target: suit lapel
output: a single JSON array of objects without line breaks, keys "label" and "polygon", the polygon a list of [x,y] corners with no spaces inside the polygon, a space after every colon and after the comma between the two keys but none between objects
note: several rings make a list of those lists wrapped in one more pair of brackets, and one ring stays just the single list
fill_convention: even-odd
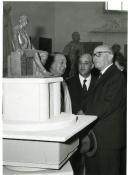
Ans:
[{"label": "suit lapel", "polygon": [[102,76],[98,79],[97,80],[95,84],[95,88],[100,84],[102,83],[100,82],[104,82],[109,75],[110,77],[111,71],[112,73],[115,68],[115,66],[113,65],[111,65]]},{"label": "suit lapel", "polygon": [[76,78],[76,85],[77,85],[79,90],[82,90],[81,81],[80,83],[79,75],[77,75]]},{"label": "suit lapel", "polygon": [[[89,91],[93,88],[94,88],[95,83],[96,85],[97,78],[92,75],[91,78],[90,86],[89,87],[88,91]],[[82,90],[82,86],[80,81],[79,76],[76,76],[76,84],[79,89]]]},{"label": "suit lapel", "polygon": [[89,87],[88,91],[92,90],[94,87],[96,83],[97,79],[97,78],[92,75],[91,78],[90,86]]}]

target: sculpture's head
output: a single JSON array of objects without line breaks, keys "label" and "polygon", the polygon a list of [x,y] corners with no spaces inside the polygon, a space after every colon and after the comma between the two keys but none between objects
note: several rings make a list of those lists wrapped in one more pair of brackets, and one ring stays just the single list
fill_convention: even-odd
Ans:
[{"label": "sculpture's head", "polygon": [[79,32],[73,32],[72,35],[72,40],[76,42],[80,41],[80,36]]},{"label": "sculpture's head", "polygon": [[26,27],[26,26],[28,23],[28,17],[25,15],[23,15],[19,17],[19,23],[22,27]]}]

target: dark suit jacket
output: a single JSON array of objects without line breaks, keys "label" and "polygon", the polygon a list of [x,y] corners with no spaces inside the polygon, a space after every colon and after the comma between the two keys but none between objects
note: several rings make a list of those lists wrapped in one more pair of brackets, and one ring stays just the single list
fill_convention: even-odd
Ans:
[{"label": "dark suit jacket", "polygon": [[88,96],[88,102],[85,107],[85,111],[83,106],[84,114],[97,115],[99,118],[93,129],[97,138],[98,143],[98,147],[109,148],[120,148],[124,146],[125,145],[126,127],[126,82],[122,73],[115,67],[117,66],[111,65],[107,70],[97,81],[93,90]]},{"label": "dark suit jacket", "polygon": [[[80,82],[79,75],[75,75],[77,76],[72,77],[67,80],[67,83],[71,99],[72,106],[72,110],[73,114],[77,114],[78,112],[81,108],[83,100],[84,100],[82,94],[82,87]],[[92,87],[93,88],[95,81],[96,83],[96,79],[93,75],[90,83],[90,86],[88,90],[88,92],[91,91]]]}]

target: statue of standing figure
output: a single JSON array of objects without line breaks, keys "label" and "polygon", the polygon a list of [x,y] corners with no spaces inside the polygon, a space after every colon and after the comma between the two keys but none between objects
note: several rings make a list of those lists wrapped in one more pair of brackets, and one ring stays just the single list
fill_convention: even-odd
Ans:
[{"label": "statue of standing figure", "polygon": [[18,52],[19,53],[21,57],[25,57],[25,59],[28,59],[29,57],[33,57],[33,75],[38,76],[49,76],[52,74],[45,69],[44,66],[48,56],[48,53],[46,51],[36,50],[32,44],[28,35],[26,31],[26,27],[28,24],[28,17],[25,15],[23,15],[19,17],[18,25],[16,25],[13,29],[13,41],[12,41],[14,52]]},{"label": "statue of standing figure", "polygon": [[63,50],[63,54],[65,55],[70,66],[69,71],[69,77],[70,77],[74,76],[77,72],[77,61],[80,55],[82,55],[83,52],[84,54],[84,49],[83,45],[80,41],[80,33],[78,32],[73,32],[72,35],[72,41],[71,41],[65,46]]}]

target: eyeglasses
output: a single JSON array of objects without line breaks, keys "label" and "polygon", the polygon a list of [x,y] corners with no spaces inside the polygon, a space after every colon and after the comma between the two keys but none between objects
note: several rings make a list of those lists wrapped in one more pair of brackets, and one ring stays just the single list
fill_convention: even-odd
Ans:
[{"label": "eyeglasses", "polygon": [[93,54],[93,58],[95,56],[100,57],[102,53],[111,53],[108,51],[100,51],[102,52],[97,52]]}]

